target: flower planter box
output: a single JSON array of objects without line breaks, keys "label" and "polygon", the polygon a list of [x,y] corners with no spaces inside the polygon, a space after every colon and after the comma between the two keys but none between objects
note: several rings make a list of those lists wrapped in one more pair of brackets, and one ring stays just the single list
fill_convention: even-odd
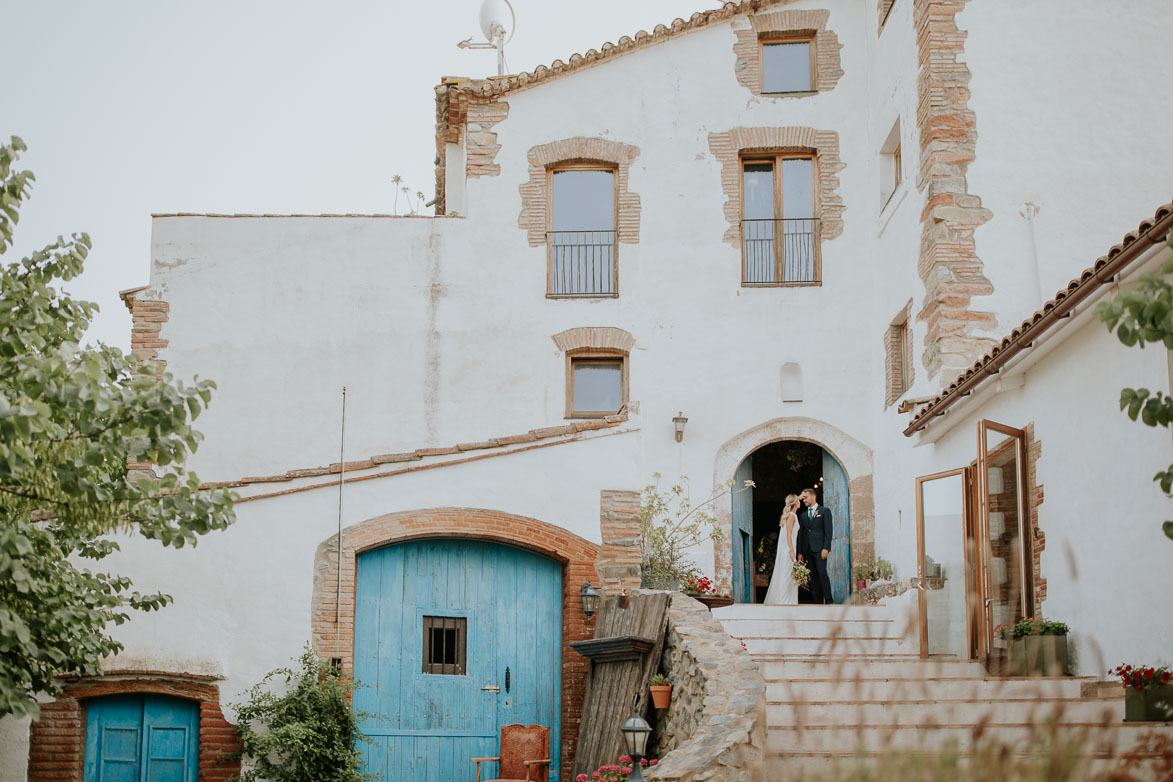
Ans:
[{"label": "flower planter box", "polygon": [[1125,722],[1173,722],[1173,685],[1165,685],[1159,687],[1147,688],[1139,690],[1131,687],[1125,687]]},{"label": "flower planter box", "polygon": [[1008,673],[1012,676],[1057,676],[1069,674],[1069,668],[1067,635],[1032,635],[1013,639],[1008,648]]}]

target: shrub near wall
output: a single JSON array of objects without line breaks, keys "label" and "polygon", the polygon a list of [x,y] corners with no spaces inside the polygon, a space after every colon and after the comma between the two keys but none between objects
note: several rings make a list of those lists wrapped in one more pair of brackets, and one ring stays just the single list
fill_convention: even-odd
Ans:
[{"label": "shrub near wall", "polygon": [[682,594],[674,594],[669,609],[669,622],[662,666],[673,682],[672,701],[668,709],[660,714],[655,737],[655,755],[661,758],[659,765],[644,772],[648,780],[748,782],[761,779],[766,737],[765,682],[758,667],[738,641],[730,637],[702,603]]}]

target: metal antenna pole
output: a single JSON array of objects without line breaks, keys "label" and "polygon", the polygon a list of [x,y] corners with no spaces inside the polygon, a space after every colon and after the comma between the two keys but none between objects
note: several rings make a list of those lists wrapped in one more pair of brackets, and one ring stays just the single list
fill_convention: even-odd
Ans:
[{"label": "metal antenna pole", "polygon": [[345,469],[345,460],[344,456],[345,440],[346,387],[342,386],[340,454],[340,460],[337,531],[337,583],[336,606],[336,656],[341,657],[341,629],[340,625],[341,615],[342,579],[343,550],[342,546],[343,512],[343,489]]}]

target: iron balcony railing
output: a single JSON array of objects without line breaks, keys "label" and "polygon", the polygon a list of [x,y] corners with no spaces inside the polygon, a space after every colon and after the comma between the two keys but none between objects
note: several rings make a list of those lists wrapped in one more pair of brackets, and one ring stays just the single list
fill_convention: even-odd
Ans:
[{"label": "iron balcony railing", "polygon": [[821,268],[819,253],[820,218],[804,218],[800,219],[742,219],[741,227],[743,250],[743,285],[769,285],[811,283],[820,283]]},{"label": "iron balcony railing", "polygon": [[616,294],[616,230],[592,230],[588,231],[550,231],[545,234],[550,249],[548,293],[553,296],[612,296]]}]

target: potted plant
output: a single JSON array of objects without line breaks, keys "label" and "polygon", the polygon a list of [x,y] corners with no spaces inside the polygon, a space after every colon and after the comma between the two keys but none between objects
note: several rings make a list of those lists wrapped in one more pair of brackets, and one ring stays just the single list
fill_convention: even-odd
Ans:
[{"label": "potted plant", "polygon": [[716,546],[725,538],[711,509],[717,501],[753,487],[753,481],[746,481],[742,487],[736,488],[732,479],[715,487],[707,498],[696,504],[692,503],[688,478],[682,476],[679,482],[666,491],[660,491],[660,473],[654,473],[655,482],[645,487],[642,496],[640,512],[642,547],[641,566],[644,588],[678,590],[683,585],[702,577],[688,552],[711,540]]},{"label": "potted plant", "polygon": [[1122,664],[1108,672],[1122,679],[1125,689],[1125,722],[1168,722],[1173,720],[1173,675],[1168,666],[1156,667]]},{"label": "potted plant", "polygon": [[872,578],[873,567],[872,563],[861,563],[854,568],[854,572],[856,581],[856,590],[861,591],[868,588],[869,582]]},{"label": "potted plant", "polygon": [[672,686],[671,682],[665,675],[657,673],[651,677],[649,689],[652,697],[654,708],[659,709],[665,708],[670,704]]},{"label": "potted plant", "polygon": [[1056,676],[1069,674],[1069,660],[1067,638],[1069,628],[1065,623],[1027,617],[1011,624],[998,625],[994,632],[995,636],[1007,641],[1007,668],[1010,676]]}]

